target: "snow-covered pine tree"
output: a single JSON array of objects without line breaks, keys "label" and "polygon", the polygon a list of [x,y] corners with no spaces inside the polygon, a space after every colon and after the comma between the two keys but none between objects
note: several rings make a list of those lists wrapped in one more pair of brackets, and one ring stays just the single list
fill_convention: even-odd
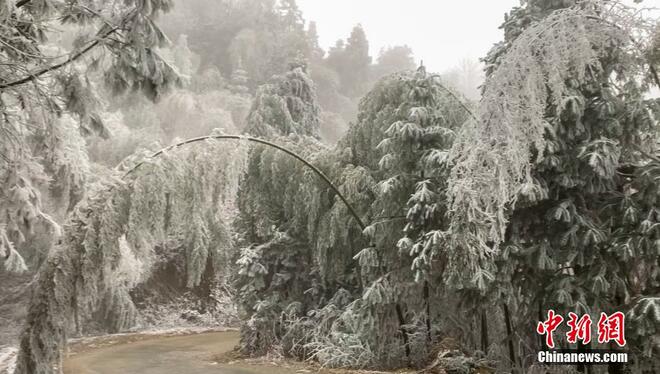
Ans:
[{"label": "snow-covered pine tree", "polygon": [[314,137],[318,138],[320,110],[317,101],[314,83],[307,75],[304,64],[300,65],[294,64],[289,72],[282,75],[274,76],[269,83],[260,86],[256,93],[252,109],[248,117],[245,132],[262,138],[269,139],[279,135],[295,134]]}]

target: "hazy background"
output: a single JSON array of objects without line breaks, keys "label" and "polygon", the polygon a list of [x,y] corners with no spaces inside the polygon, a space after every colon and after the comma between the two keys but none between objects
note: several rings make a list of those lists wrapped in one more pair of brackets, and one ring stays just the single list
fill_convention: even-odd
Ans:
[{"label": "hazy background", "polygon": [[361,23],[369,39],[371,56],[377,56],[382,48],[395,45],[407,45],[411,47],[417,60],[423,59],[425,65],[434,71],[443,72],[456,66],[464,59],[476,60],[486,54],[493,44],[502,39],[502,31],[498,29],[504,18],[504,14],[513,7],[519,5],[520,0],[469,0],[463,1],[411,0],[405,1],[359,0],[335,0],[331,1],[309,0],[298,0],[298,4],[307,20],[317,22],[321,47],[327,49],[333,45],[335,41],[348,35],[356,24]]}]

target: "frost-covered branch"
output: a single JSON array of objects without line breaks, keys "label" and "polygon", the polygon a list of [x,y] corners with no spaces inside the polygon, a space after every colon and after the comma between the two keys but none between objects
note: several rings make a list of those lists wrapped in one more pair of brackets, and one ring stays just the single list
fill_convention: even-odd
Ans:
[{"label": "frost-covered branch", "polygon": [[[366,227],[361,218],[347,199],[328,177],[319,169],[304,158],[296,153],[286,148],[266,140],[242,135],[212,135],[186,140],[153,153],[149,158],[153,159],[173,149],[187,145],[212,139],[219,140],[225,139],[232,140],[243,140],[272,147],[289,155],[301,162],[309,168],[325,182],[342,201],[345,205],[362,230],[364,230]],[[130,174],[148,161],[142,161],[126,172],[126,175]]]},{"label": "frost-covered branch", "polygon": [[526,29],[512,44],[484,85],[484,91],[479,110],[479,120],[468,123],[462,130],[451,152],[451,158],[455,164],[451,176],[449,194],[455,230],[466,224],[474,228],[474,240],[483,248],[489,248],[504,240],[507,223],[507,216],[522,193],[534,190],[536,185],[532,171],[533,167],[543,160],[548,150],[548,141],[557,129],[557,125],[548,121],[548,106],[558,114],[579,110],[573,91],[579,88],[577,84],[605,73],[601,61],[614,43],[620,52],[618,57],[630,62],[631,68],[626,72],[631,78],[642,74],[634,61],[645,61],[638,47],[632,45],[631,37],[638,28],[646,27],[647,23],[639,20],[634,13],[615,6],[603,9],[589,2],[574,7],[557,11]]},{"label": "frost-covered branch", "polygon": [[103,327],[111,331],[123,330],[132,325],[136,317],[136,310],[129,292],[149,278],[157,259],[155,249],[158,245],[166,250],[180,247],[184,249],[185,284],[189,287],[196,287],[202,282],[206,269],[211,268],[214,275],[229,265],[220,261],[230,255],[232,243],[227,223],[219,212],[234,200],[247,156],[247,150],[239,142],[238,147],[230,149],[211,140],[201,147],[164,155],[151,163],[151,168],[132,173],[123,180],[111,178],[96,185],[85,200],[79,204],[67,223],[61,243],[54,248],[39,272],[17,363],[17,374],[51,374],[53,366],[60,361],[71,324],[85,323],[93,315],[104,315]]}]

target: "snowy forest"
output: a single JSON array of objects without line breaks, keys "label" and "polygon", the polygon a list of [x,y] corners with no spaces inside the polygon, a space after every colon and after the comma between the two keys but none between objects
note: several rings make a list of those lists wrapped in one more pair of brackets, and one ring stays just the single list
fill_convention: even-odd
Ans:
[{"label": "snowy forest", "polygon": [[[276,360],[334,373],[405,370],[416,373],[660,373],[660,20],[653,1],[583,0],[523,0],[501,18],[501,40],[477,61],[465,59],[452,70],[433,72],[409,45],[393,45],[371,53],[368,29],[359,24],[329,49],[321,46],[316,22],[305,17],[296,0],[0,0],[0,374],[134,373],[130,371],[77,371],[68,367],[69,345],[88,338],[187,328],[236,328],[233,360]],[[554,336],[559,349],[619,349],[613,342],[601,343],[594,337],[600,314],[625,313],[626,365],[548,365],[537,361],[537,353],[552,348],[536,328],[549,312],[592,316],[594,339],[573,343],[560,328]],[[222,371],[218,368],[188,373],[256,373],[260,371]]]}]

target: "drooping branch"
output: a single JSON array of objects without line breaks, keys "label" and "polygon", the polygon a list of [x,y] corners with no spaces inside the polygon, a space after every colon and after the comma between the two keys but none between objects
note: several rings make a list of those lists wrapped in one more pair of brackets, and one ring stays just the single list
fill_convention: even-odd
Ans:
[{"label": "drooping branch", "polygon": [[[649,30],[646,24],[636,25],[637,17],[629,12],[619,13],[592,14],[580,7],[574,7],[553,12],[550,16],[532,25],[519,35],[502,57],[497,68],[485,82],[478,121],[463,127],[449,155],[456,165],[452,169],[449,194],[454,227],[461,227],[461,220],[486,223],[474,231],[474,241],[490,248],[492,238],[497,245],[504,237],[508,221],[507,212],[518,199],[521,188],[538,189],[531,172],[534,164],[542,159],[548,139],[546,133],[548,126],[545,109],[548,104],[559,106],[570,94],[569,86],[565,84],[566,77],[575,76],[579,80],[589,76],[591,66],[598,66],[600,56],[596,51],[608,49],[612,40],[636,48],[635,55],[643,56],[643,46],[632,38],[634,30]],[[467,236],[463,235],[458,239],[463,240]]]},{"label": "drooping branch", "polygon": [[6,83],[0,83],[0,90],[24,84],[32,81],[43,75],[61,68],[74,62],[80,58],[100,44],[102,40],[108,37],[112,34],[116,32],[119,28],[113,28],[104,34],[86,47],[73,54],[68,58],[61,62],[48,67],[43,68],[29,75],[14,81]]},{"label": "drooping branch", "polygon": [[[649,66],[649,72],[656,86],[660,89],[660,78],[656,69],[652,62],[649,58],[645,58]],[[606,24],[625,32],[625,31],[620,25],[597,16],[586,16],[587,19],[595,20]],[[642,54],[644,54],[643,48],[638,40],[634,36],[629,34],[630,40],[637,50]]]},{"label": "drooping branch", "polygon": [[[469,114],[471,118],[477,121],[478,119],[477,115],[473,112],[463,100],[450,89],[441,83],[439,86],[441,88],[452,98]],[[660,78],[657,71],[650,60],[648,62],[649,66],[649,70],[650,74],[654,81],[657,87],[660,87]],[[598,21],[605,23],[622,31],[624,31],[622,27],[614,23],[604,19],[600,17],[592,16],[587,16],[586,18]],[[641,53],[643,49],[640,47],[640,43],[630,34],[630,40]],[[439,74],[434,76],[440,78]]]},{"label": "drooping branch", "polygon": [[657,71],[653,65],[649,62],[650,63],[650,67],[649,68],[652,76],[656,85],[656,86],[660,88],[660,78]]},{"label": "drooping branch", "polygon": [[[457,102],[457,104],[461,106],[462,108],[473,120],[478,121],[478,117],[460,97],[450,89],[443,84],[438,84],[438,86],[442,89],[453,99]],[[439,74],[433,76],[436,77],[440,78]]]},{"label": "drooping branch", "polygon": [[[189,139],[162,149],[152,154],[149,158],[155,158],[170,150],[178,148],[190,144],[210,140],[245,140],[274,148],[287,154],[295,158],[313,171],[317,175],[326,182],[326,183],[337,195],[342,201],[363,231],[367,227],[354,208],[347,199],[323,172],[301,156],[290,150],[274,143],[258,138],[248,136],[236,135],[212,135]],[[146,160],[140,162],[127,171],[125,176],[129,175],[146,163]]]},{"label": "drooping branch", "polygon": [[660,164],[660,158],[657,157],[651,154],[643,149],[638,145],[634,144],[634,148],[643,156],[655,162]]}]

